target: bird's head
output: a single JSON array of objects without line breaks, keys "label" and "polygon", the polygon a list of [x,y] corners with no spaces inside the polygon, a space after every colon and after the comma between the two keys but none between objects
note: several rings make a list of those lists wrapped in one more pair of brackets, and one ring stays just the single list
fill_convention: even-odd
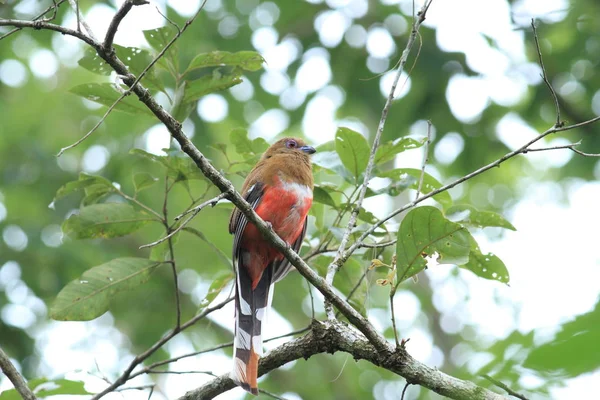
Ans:
[{"label": "bird's head", "polygon": [[279,140],[269,147],[263,156],[264,159],[268,159],[274,156],[278,156],[287,155],[305,158],[308,160],[310,155],[314,154],[316,152],[315,148],[306,144],[302,139],[288,137]]}]

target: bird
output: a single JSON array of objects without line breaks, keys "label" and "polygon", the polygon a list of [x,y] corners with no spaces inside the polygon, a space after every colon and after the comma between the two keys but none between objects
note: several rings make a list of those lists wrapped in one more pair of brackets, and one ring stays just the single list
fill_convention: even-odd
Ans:
[{"label": "bird", "polygon": [[[233,366],[230,376],[236,384],[254,395],[258,394],[257,378],[258,370],[258,361],[262,353],[262,325],[265,315],[271,304],[274,284],[284,278],[293,267],[280,251],[271,245],[260,232],[236,207],[230,217],[229,232],[234,235],[233,244],[233,261],[236,273],[235,308],[235,332]],[[299,138],[286,137],[277,141],[268,148],[246,178],[242,188],[241,194],[257,213],[281,239],[297,252],[300,250],[307,227],[308,213],[312,204],[314,182],[312,172],[311,155],[317,151]]]}]

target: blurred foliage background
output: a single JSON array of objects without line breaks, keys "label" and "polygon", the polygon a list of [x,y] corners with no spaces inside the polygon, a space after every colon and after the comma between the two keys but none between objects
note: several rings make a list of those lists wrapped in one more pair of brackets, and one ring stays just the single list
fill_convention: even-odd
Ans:
[{"label": "blurred foliage background", "polygon": [[[23,30],[0,40],[0,312],[0,342],[28,378],[63,376],[74,371],[84,371],[72,379],[88,379],[90,375],[116,376],[132,357],[151,345],[175,323],[173,280],[168,268],[158,269],[146,285],[115,298],[108,314],[93,322],[53,322],[47,309],[62,288],[89,268],[119,257],[148,257],[151,251],[138,248],[164,235],[160,224],[149,224],[133,235],[118,239],[77,241],[62,237],[61,224],[83,201],[76,193],[53,202],[57,190],[83,173],[98,175],[118,184],[123,192],[134,195],[133,175],[145,171],[160,180],[139,194],[139,200],[160,212],[164,198],[164,168],[129,152],[133,147],[156,153],[170,145],[167,131],[148,115],[113,112],[88,141],[56,158],[57,151],[80,138],[100,120],[106,108],[68,92],[72,87],[93,82],[114,82],[114,76],[103,77],[77,66],[86,49],[75,40],[56,33]],[[389,115],[383,140],[387,141],[411,134],[425,136],[429,119],[434,128],[428,171],[444,184],[498,158],[555,124],[553,100],[541,79],[529,20],[536,17],[546,69],[560,100],[562,118],[572,124],[600,115],[600,23],[600,6],[595,0],[540,2],[531,0],[478,2],[464,0],[449,5],[435,0],[408,64],[409,76]],[[177,42],[176,58],[182,67],[202,52],[256,50],[267,60],[264,70],[243,72],[243,84],[201,98],[189,111],[184,128],[195,144],[239,187],[253,160],[230,144],[231,130],[241,128],[270,142],[280,134],[305,136],[326,151],[338,126],[350,126],[372,140],[395,65],[410,33],[412,1],[352,0],[273,2],[209,0],[193,25]],[[444,307],[433,283],[445,278],[454,284],[453,304],[468,303],[470,286],[459,269],[446,269],[441,279],[432,269],[401,289],[407,316],[399,334],[417,347],[420,339],[430,344],[422,359],[452,375],[491,386],[480,374],[487,374],[534,398],[547,398],[554,388],[571,385],[567,379],[595,371],[600,365],[597,348],[599,305],[539,332],[516,327],[519,305],[496,293],[499,282],[486,283],[491,299],[514,311],[498,337],[480,333],[480,326],[463,320],[458,329],[444,329]],[[454,201],[509,216],[533,185],[550,181],[552,190],[544,192],[555,203],[568,206],[570,190],[600,178],[598,159],[576,156],[564,149],[561,155],[547,152],[520,156],[450,191]],[[318,356],[270,373],[260,387],[293,398],[397,398],[404,384],[400,378],[363,362],[355,363],[344,354]],[[205,236],[180,235],[175,248],[180,274],[184,319],[193,316],[213,280],[228,269],[231,240],[226,228],[231,208],[222,205],[203,211],[191,225]],[[114,43],[150,49],[140,32],[166,25],[152,5],[158,5],[169,19],[181,26],[199,2],[172,1],[135,8],[126,19]],[[291,274],[275,291],[274,308],[283,318],[281,333],[307,326],[311,316],[307,285],[298,274]],[[231,340],[231,315],[203,321],[188,330],[175,345],[163,348],[150,360],[158,360]],[[387,290],[373,284],[382,274],[369,272],[360,300],[374,322],[392,338],[388,317]],[[193,198],[218,194],[202,179],[176,184],[169,194],[168,213],[170,219],[187,208]],[[559,145],[583,140],[580,150],[597,154],[600,144],[597,124],[546,139],[543,145]],[[337,277],[336,284],[346,294],[377,254],[367,251],[351,259]],[[0,5],[0,18],[31,18],[52,2],[6,1]],[[111,1],[81,1],[80,6],[93,25],[106,28],[115,6]],[[161,394],[172,398],[206,379],[157,376]],[[324,204],[315,205],[309,236],[313,247],[332,225]],[[394,197],[382,195],[367,203],[376,216],[411,200],[407,193]],[[409,157],[389,162],[389,166],[420,168],[421,149]],[[60,7],[54,22],[74,26],[75,15],[66,3]],[[341,185],[341,178],[318,169],[317,182]],[[175,82],[164,69],[159,75],[173,99]],[[492,242],[503,240],[503,232],[491,228],[480,234]],[[425,389],[409,388],[410,398],[437,398]],[[196,368],[231,356],[228,350],[211,359],[199,358]],[[313,259],[314,269],[327,265],[325,256]],[[598,270],[598,256],[589,258],[588,269]],[[556,250],[567,253],[590,250],[565,247]],[[507,264],[509,271],[528,266]],[[169,108],[167,95],[158,97]],[[390,260],[391,248],[382,257]]]}]

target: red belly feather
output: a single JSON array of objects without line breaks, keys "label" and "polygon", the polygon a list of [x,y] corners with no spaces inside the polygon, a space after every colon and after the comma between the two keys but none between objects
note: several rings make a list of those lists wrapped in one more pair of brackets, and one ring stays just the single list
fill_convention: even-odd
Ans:
[{"label": "red belly feather", "polygon": [[[271,223],[273,230],[286,242],[291,245],[297,240],[303,229],[304,222],[312,203],[312,197],[299,198],[298,191],[287,189],[284,184],[273,187],[268,187],[256,210],[257,214],[264,220]],[[254,225],[249,223],[246,227],[242,236],[241,247],[247,250],[250,256],[247,265],[248,271],[253,282],[253,289],[256,287],[265,269],[272,261],[282,259],[283,255],[266,241]]]}]

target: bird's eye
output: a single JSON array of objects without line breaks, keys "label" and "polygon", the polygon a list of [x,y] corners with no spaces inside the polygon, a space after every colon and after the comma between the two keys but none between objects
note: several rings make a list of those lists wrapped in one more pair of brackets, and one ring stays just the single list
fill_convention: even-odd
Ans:
[{"label": "bird's eye", "polygon": [[286,143],[286,147],[289,148],[296,148],[298,144],[297,143],[295,140],[288,140]]}]

